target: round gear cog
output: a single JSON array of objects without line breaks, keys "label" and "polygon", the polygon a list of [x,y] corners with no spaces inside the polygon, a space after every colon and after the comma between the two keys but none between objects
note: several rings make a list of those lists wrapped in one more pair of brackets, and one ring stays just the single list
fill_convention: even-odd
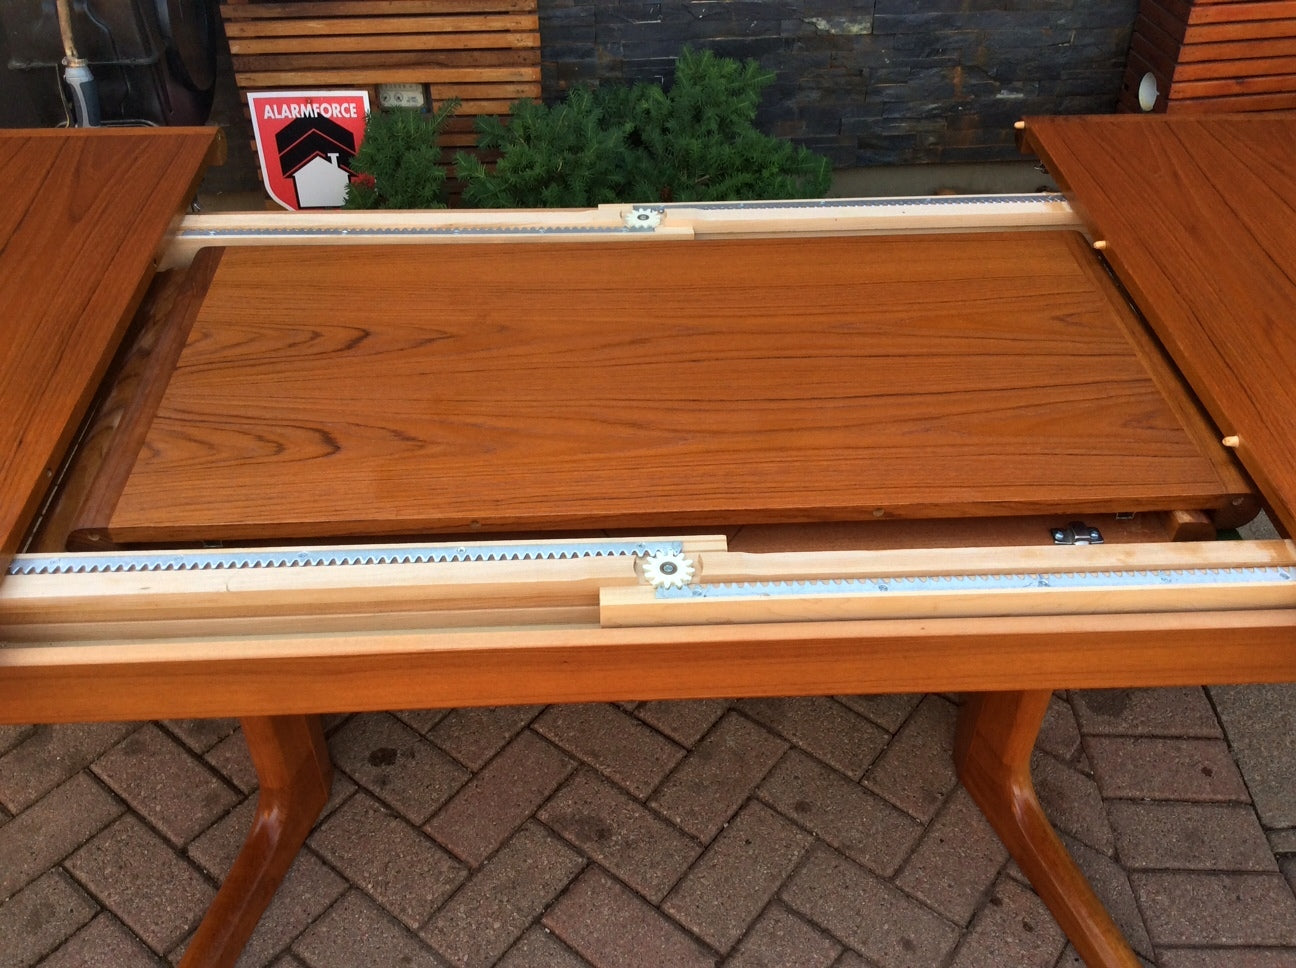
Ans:
[{"label": "round gear cog", "polygon": [[681,553],[659,553],[648,557],[641,559],[641,570],[643,578],[654,587],[681,587],[691,582],[695,572],[695,564]]},{"label": "round gear cog", "polygon": [[625,224],[627,228],[639,230],[651,230],[660,226],[663,216],[662,209],[635,205],[625,217]]}]

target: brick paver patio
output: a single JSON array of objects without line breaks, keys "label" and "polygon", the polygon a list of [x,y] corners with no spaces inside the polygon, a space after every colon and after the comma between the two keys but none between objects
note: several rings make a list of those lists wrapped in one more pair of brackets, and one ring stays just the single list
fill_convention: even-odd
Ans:
[{"label": "brick paver patio", "polygon": [[[331,802],[239,964],[243,966],[355,968],[359,966],[849,968],[1053,966],[1080,963],[955,779],[949,755],[957,697],[931,695],[588,705],[364,714],[326,720],[337,773]],[[1033,763],[1037,784],[1053,822],[1140,955],[1163,968],[1296,968],[1296,835],[1293,692],[1288,686],[1069,693],[1056,695]],[[0,727],[0,966],[131,968],[175,963],[241,842],[255,797],[253,775],[235,721]]]}]

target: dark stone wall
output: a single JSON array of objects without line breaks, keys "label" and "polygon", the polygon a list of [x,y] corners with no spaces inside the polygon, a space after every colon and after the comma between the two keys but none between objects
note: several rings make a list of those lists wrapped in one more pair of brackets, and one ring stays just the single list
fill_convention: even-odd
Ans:
[{"label": "dark stone wall", "polygon": [[1025,114],[1110,113],[1118,96],[1137,0],[539,0],[545,98],[556,98],[573,85],[615,80],[669,80],[676,55],[683,46],[708,47],[725,56],[756,59],[777,78],[767,91],[759,122],[765,132],[787,137],[829,156],[836,166],[1004,160],[1017,157],[1011,124]]}]

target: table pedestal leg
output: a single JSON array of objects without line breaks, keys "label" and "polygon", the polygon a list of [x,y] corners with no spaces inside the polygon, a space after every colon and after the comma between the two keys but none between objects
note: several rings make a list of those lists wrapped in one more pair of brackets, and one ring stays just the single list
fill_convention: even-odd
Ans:
[{"label": "table pedestal leg", "polygon": [[1036,796],[1030,772],[1030,756],[1051,697],[1051,691],[1014,691],[969,694],[959,715],[954,757],[960,779],[1089,968],[1136,968],[1140,963],[1051,826]]},{"label": "table pedestal leg", "polygon": [[275,716],[242,719],[242,728],[260,783],[257,809],[245,843],[185,953],[180,968],[227,968],[233,966],[327,801],[333,774],[319,716]]}]

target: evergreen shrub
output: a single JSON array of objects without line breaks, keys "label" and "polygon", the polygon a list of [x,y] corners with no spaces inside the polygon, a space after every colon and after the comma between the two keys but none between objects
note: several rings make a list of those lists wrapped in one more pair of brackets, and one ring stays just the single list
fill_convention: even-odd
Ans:
[{"label": "evergreen shrub", "polygon": [[446,171],[443,165],[439,137],[445,123],[459,105],[458,100],[448,100],[435,113],[426,114],[417,110],[395,108],[367,115],[364,140],[352,159],[351,167],[355,176],[347,187],[344,207],[350,209],[422,209],[446,207],[445,192]]},{"label": "evergreen shrub", "polygon": [[752,60],[741,61],[687,48],[678,60],[674,81],[668,90],[648,83],[574,90],[563,102],[550,106],[524,101],[514,103],[508,124],[493,118],[478,119],[479,147],[501,153],[492,169],[464,152],[455,158],[466,204],[484,207],[585,207],[608,202],[703,201],[822,197],[830,185],[828,160],[787,141],[765,135],[753,127],[761,93],[775,77]]}]

